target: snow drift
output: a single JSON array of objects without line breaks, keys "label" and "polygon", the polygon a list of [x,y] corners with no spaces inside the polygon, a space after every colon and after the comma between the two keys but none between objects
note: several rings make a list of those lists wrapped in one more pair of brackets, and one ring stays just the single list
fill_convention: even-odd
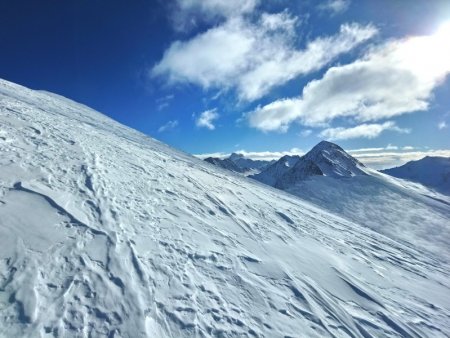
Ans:
[{"label": "snow drift", "polygon": [[409,247],[292,196],[236,174],[219,169],[123,126],[84,106],[56,95],[35,91],[0,80],[0,293],[0,337],[35,336],[180,337],[444,337],[450,334],[450,271],[448,263],[414,247]]}]

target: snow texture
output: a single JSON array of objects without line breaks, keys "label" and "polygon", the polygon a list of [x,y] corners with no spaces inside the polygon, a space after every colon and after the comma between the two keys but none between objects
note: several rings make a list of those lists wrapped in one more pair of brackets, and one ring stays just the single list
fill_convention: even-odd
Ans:
[{"label": "snow texture", "polygon": [[270,165],[258,174],[253,175],[249,176],[261,182],[274,187],[277,183],[278,178],[282,177],[286,173],[299,161],[301,157],[297,155],[292,156],[288,155],[285,155],[275,162]]},{"label": "snow texture", "polygon": [[340,217],[293,196],[233,173],[221,170],[126,127],[84,106],[53,94],[35,91],[0,80],[0,293],[0,337],[322,337],[448,337],[450,333],[450,271],[448,262],[420,249],[400,242]]},{"label": "snow texture", "polygon": [[405,179],[419,183],[434,189],[439,192],[450,195],[450,158],[440,157],[434,157],[428,156],[416,161],[411,161],[399,167],[383,170],[382,172],[389,175],[400,178]]}]

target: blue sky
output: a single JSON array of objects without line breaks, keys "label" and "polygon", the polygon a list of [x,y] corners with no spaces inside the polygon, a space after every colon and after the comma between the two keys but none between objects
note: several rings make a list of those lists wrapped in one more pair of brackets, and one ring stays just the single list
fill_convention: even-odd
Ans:
[{"label": "blue sky", "polygon": [[32,88],[52,91],[88,105],[125,124],[190,153],[224,155],[237,150],[256,158],[268,158],[287,153],[303,153],[322,139],[333,140],[373,167],[384,167],[432,154],[450,156],[450,80],[450,1],[357,0],[290,1],[284,0],[190,0],[154,1],[144,0],[124,1],[76,0],[56,1],[2,0],[0,4],[0,77]]}]

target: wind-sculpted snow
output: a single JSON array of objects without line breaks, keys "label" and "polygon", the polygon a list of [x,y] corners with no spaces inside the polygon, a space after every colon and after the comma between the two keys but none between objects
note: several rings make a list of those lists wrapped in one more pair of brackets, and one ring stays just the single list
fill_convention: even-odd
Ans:
[{"label": "wind-sculpted snow", "polygon": [[406,245],[431,252],[439,256],[444,260],[449,261],[450,257],[450,198],[430,190],[418,184],[400,180],[366,168],[367,175],[361,175],[336,179],[332,177],[314,176],[307,177],[304,181],[295,176],[288,181],[284,176],[282,182],[292,182],[277,187],[313,203],[331,212],[335,213],[364,226],[368,227],[397,241],[402,241]]},{"label": "wind-sculpted snow", "polygon": [[210,165],[173,149],[121,125],[86,107],[55,95],[34,91],[3,81],[0,85],[0,276],[0,336],[11,337],[194,337],[447,337],[450,333],[450,269],[446,262],[331,214],[295,197]]},{"label": "wind-sculpted snow", "polygon": [[416,161],[411,161],[401,166],[389,169],[382,170],[383,173],[396,177],[409,180],[415,182],[420,183],[446,195],[450,195],[450,158],[440,157],[433,157],[428,156]]}]

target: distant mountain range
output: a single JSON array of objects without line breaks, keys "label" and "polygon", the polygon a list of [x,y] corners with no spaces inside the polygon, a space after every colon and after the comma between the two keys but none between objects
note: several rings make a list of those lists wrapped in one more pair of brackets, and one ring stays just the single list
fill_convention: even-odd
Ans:
[{"label": "distant mountain range", "polygon": [[230,156],[223,159],[215,157],[209,157],[204,159],[205,161],[220,167],[237,173],[241,173],[247,176],[258,173],[265,169],[269,165],[276,161],[253,160],[245,157],[241,154],[236,153],[232,153]]},{"label": "distant mountain range", "polygon": [[[368,168],[337,145],[323,140],[303,156],[284,156],[262,168],[259,172],[248,177],[302,198],[332,212],[394,238],[405,239],[404,233],[409,233],[407,241],[427,250],[450,252],[450,243],[441,237],[439,233],[449,216],[450,197],[442,195],[423,186],[404,181]],[[419,174],[412,176],[418,182],[436,189],[443,182],[448,182],[448,159],[435,159],[422,159]],[[411,227],[418,222],[428,227]],[[429,241],[435,242],[436,246],[432,248],[428,245]]]},{"label": "distant mountain range", "polygon": [[[228,157],[223,159],[208,156],[205,161],[231,171],[244,174],[265,184],[285,190],[298,183],[314,176],[325,176],[337,178],[367,175],[367,168],[360,162],[334,143],[322,141],[304,156],[293,155],[293,156],[286,155],[277,160],[270,161],[254,160],[245,157],[241,154],[233,153]],[[420,184],[444,194],[450,195],[450,158],[440,157],[427,157],[416,161],[411,161],[401,166],[379,171],[385,174]]]},{"label": "distant mountain range", "polygon": [[430,157],[428,156],[424,158],[416,161],[411,161],[401,166],[381,171],[384,173],[396,177],[423,184],[440,192],[450,195],[450,158],[440,157]]}]

